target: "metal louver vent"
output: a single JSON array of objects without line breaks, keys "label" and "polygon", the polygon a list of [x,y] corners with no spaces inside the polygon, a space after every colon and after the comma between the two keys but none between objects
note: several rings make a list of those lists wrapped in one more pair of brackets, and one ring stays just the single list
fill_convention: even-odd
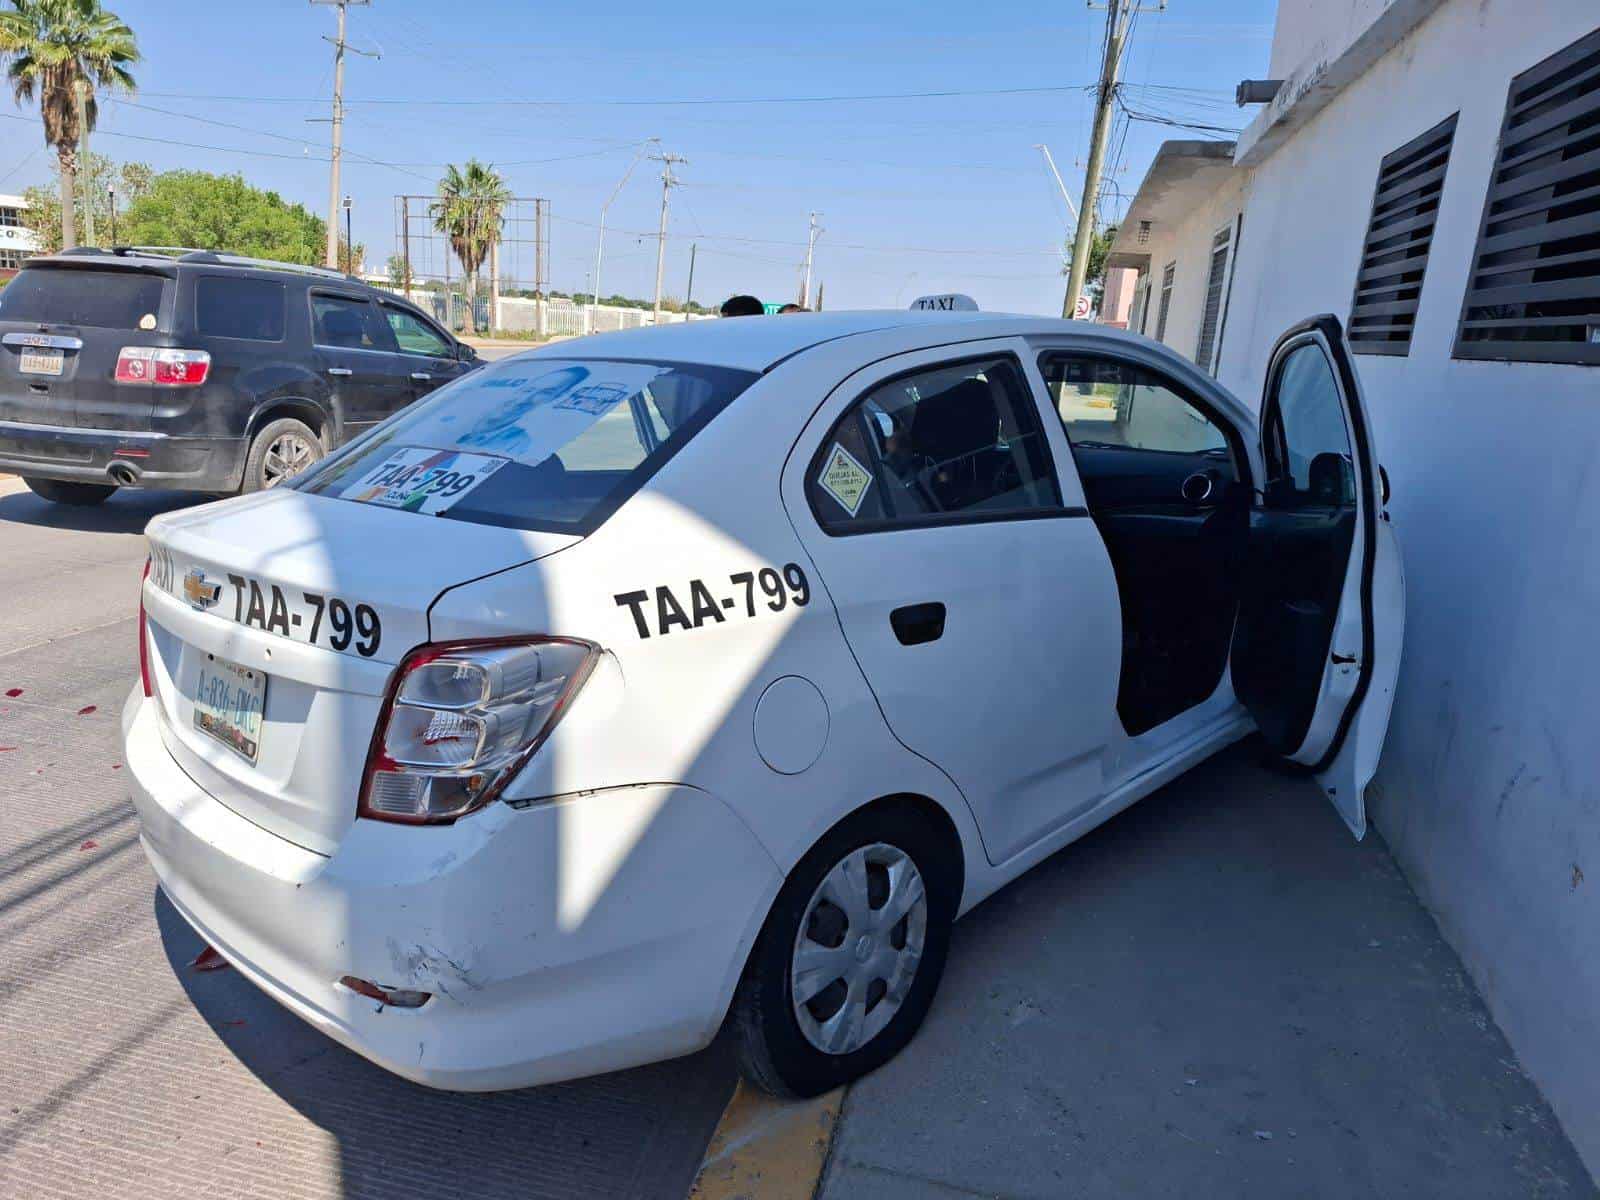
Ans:
[{"label": "metal louver vent", "polygon": [[1454,349],[1457,358],[1600,364],[1600,29],[1513,79]]},{"label": "metal louver vent", "polygon": [[1347,333],[1353,351],[1360,353],[1400,355],[1408,354],[1457,120],[1455,114],[1383,158],[1358,272]]}]

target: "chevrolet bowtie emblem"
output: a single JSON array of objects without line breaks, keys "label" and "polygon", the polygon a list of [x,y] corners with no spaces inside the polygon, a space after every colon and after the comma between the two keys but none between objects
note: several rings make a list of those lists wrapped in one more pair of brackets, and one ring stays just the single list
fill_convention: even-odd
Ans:
[{"label": "chevrolet bowtie emblem", "polygon": [[203,571],[195,567],[185,575],[183,582],[183,595],[195,609],[206,609],[217,603],[220,596],[221,585],[208,581]]}]

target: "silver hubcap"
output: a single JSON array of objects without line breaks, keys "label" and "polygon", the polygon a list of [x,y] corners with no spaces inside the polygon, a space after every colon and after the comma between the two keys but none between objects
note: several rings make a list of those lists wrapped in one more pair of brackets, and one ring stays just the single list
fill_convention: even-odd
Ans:
[{"label": "silver hubcap", "polygon": [[303,436],[291,432],[275,438],[269,445],[263,459],[262,474],[262,485],[269,488],[299,473],[318,459],[318,448]]},{"label": "silver hubcap", "polygon": [[825,876],[808,903],[794,947],[790,976],[795,1015],[802,1033],[818,1050],[835,1055],[852,1054],[878,1035],[898,1011],[916,978],[927,928],[927,902],[923,881],[911,857],[891,845],[877,843],[852,851]]}]

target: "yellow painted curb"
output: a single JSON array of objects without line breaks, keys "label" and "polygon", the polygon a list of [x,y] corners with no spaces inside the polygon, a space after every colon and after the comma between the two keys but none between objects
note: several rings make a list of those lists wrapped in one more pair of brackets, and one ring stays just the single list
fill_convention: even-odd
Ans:
[{"label": "yellow painted curb", "polygon": [[833,1139],[845,1088],[840,1088],[808,1101],[789,1101],[772,1098],[740,1081],[724,1112],[708,1147],[689,1200],[812,1200]]}]

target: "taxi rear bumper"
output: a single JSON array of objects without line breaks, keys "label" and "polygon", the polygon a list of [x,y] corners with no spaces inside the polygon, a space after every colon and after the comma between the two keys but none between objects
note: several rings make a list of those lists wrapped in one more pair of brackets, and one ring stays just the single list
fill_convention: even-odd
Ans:
[{"label": "taxi rear bumper", "polygon": [[[332,856],[319,855],[252,824],[194,783],[165,749],[156,708],[136,686],[122,714],[128,775],[143,846],[166,896],[197,932],[254,983],[320,1031],[395,1073],[424,1085],[469,1091],[522,1087],[604,1072],[693,1052],[710,1042],[720,1024],[749,949],[781,880],[781,872],[744,823],[718,798],[690,786],[656,785],[614,789],[515,809],[500,803],[451,826],[415,827],[356,820]],[[338,983],[347,974],[385,988],[425,991],[432,997],[418,1009],[389,1008]]]}]

